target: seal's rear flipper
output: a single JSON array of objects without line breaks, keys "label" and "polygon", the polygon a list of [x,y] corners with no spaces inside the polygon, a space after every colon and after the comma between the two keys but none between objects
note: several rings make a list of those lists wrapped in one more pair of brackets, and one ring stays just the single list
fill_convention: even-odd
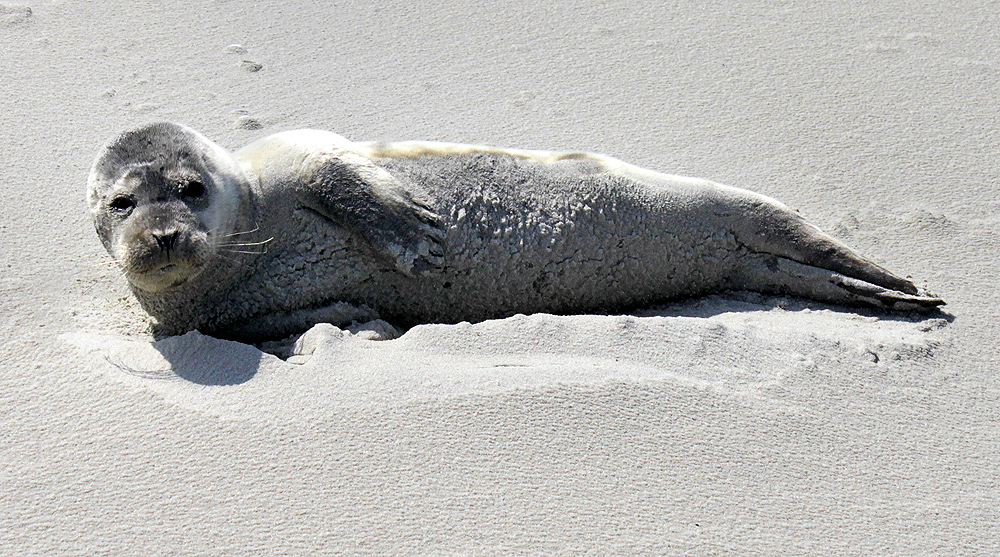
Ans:
[{"label": "seal's rear flipper", "polygon": [[919,296],[917,288],[909,280],[899,277],[863,256],[808,222],[799,215],[775,200],[761,196],[751,196],[733,201],[740,207],[742,217],[733,231],[738,241],[752,251],[764,255],[769,254],[801,263],[806,266],[813,266],[825,269],[894,291]]},{"label": "seal's rear flipper", "polygon": [[853,278],[834,271],[800,263],[780,256],[766,255],[761,258],[761,264],[744,269],[734,282],[734,288],[776,294],[792,295],[845,305],[861,305],[872,306],[892,311],[913,311],[928,312],[945,304],[944,300],[924,292],[920,292],[909,283],[914,293],[908,293],[883,287],[857,278]]}]

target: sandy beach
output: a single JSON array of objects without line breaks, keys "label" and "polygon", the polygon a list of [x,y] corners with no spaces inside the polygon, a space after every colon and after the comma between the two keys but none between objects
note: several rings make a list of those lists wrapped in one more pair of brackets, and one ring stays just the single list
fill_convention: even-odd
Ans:
[{"label": "sandy beach", "polygon": [[[994,2],[801,2],[797,1],[468,3],[183,1],[167,3],[32,1],[0,4],[0,184],[6,196],[0,206],[0,555],[1000,555],[1000,301],[993,283],[1000,275],[1000,112],[1000,5]],[[616,315],[523,315],[478,323],[418,325],[396,340],[375,342],[321,324],[305,335],[311,357],[285,361],[250,346],[193,333],[154,342],[144,315],[95,234],[84,197],[88,172],[99,147],[117,132],[148,120],[182,121],[231,150],[283,129],[320,128],[357,141],[414,139],[603,153],[656,171],[706,178],[775,197],[842,241],[948,301],[939,315],[892,314],[752,293],[719,294]]]}]

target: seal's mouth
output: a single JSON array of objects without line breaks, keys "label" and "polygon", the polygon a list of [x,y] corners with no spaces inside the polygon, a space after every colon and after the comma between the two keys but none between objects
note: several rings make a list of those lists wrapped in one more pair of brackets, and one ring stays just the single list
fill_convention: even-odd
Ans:
[{"label": "seal's mouth", "polygon": [[161,292],[181,286],[191,281],[194,277],[198,276],[205,267],[204,263],[184,262],[164,262],[147,270],[134,269],[126,270],[127,280],[134,286],[149,292]]}]

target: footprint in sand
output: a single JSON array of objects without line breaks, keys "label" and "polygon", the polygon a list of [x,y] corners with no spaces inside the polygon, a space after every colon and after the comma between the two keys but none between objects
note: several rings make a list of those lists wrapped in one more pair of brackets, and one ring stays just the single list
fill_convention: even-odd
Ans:
[{"label": "footprint in sand", "polygon": [[32,15],[32,11],[30,7],[13,5],[0,4],[0,21],[2,21],[4,26],[11,26],[20,25],[28,22]]},{"label": "footprint in sand", "polygon": [[258,72],[263,69],[263,65],[259,63],[255,62],[251,60],[244,60],[239,65],[240,69],[252,73]]},{"label": "footprint in sand", "polygon": [[[239,68],[250,73],[255,73],[260,71],[263,69],[263,65],[255,61],[247,59],[243,59],[238,65]],[[231,54],[244,55],[248,53],[248,49],[239,44],[230,44],[223,49],[224,53]]]}]

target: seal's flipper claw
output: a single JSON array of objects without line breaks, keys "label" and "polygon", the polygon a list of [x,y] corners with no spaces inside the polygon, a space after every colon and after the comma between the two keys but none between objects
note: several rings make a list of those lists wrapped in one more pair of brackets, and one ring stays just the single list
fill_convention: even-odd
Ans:
[{"label": "seal's flipper claw", "polygon": [[430,237],[431,243],[429,249],[429,254],[436,258],[444,258],[444,248],[443,244],[438,240]]}]

